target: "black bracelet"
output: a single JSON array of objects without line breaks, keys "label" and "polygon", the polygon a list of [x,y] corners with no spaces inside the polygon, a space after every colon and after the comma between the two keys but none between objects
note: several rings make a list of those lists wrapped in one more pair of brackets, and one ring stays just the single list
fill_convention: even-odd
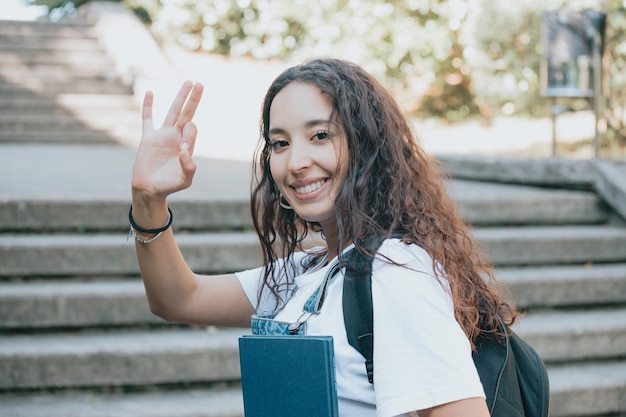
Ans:
[{"label": "black bracelet", "polygon": [[169,217],[166,225],[160,228],[152,229],[145,229],[137,225],[134,220],[132,216],[132,205],[130,206],[128,217],[129,217],[129,221],[133,229],[139,232],[146,234],[157,234],[161,233],[166,230],[171,226],[173,220],[173,216],[172,212],[168,206]]}]

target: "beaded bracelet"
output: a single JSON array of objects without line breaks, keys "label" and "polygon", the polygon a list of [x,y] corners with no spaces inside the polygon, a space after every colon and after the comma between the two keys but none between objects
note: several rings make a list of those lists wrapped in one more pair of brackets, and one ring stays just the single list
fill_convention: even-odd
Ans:
[{"label": "beaded bracelet", "polygon": [[145,239],[138,235],[136,233],[135,229],[131,226],[129,233],[127,237],[127,240],[132,237],[135,240],[143,244],[149,243],[157,239],[163,232],[159,232],[154,236],[148,239]]},{"label": "beaded bracelet", "polygon": [[[132,216],[132,205],[129,210],[129,216],[130,228],[127,240],[131,237],[135,240],[143,244],[151,242],[155,240],[166,230],[171,226],[173,219],[173,214],[169,207],[168,208],[169,217],[166,225],[160,228],[152,229],[146,229],[141,227],[136,224]],[[154,236],[148,239],[144,239],[135,232],[139,232],[147,234],[154,234]]]}]

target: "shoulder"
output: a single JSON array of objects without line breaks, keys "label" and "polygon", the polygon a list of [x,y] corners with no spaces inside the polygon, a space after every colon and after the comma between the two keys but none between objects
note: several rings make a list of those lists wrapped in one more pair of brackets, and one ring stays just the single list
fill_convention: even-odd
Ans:
[{"label": "shoulder", "polygon": [[449,298],[449,284],[442,269],[421,246],[412,243],[408,244],[397,239],[387,239],[382,244],[372,264],[372,282],[375,287],[380,290],[384,288],[393,293],[405,291],[414,295],[430,297],[436,294],[438,299],[448,304]]},{"label": "shoulder", "polygon": [[376,269],[391,265],[396,267],[401,266],[410,269],[418,269],[423,272],[432,272],[434,276],[433,264],[433,260],[429,254],[420,246],[416,244],[403,242],[399,239],[394,238],[385,240],[379,249],[373,262],[373,269]]}]

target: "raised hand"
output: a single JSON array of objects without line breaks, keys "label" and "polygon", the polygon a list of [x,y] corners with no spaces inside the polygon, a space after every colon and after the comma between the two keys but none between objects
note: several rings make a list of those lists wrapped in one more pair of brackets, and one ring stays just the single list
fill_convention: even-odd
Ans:
[{"label": "raised hand", "polygon": [[152,92],[147,92],[144,98],[142,115],[143,125],[143,134],[137,153],[133,170],[132,183],[133,194],[140,193],[144,198],[163,199],[173,193],[189,187],[192,181],[196,168],[192,156],[197,134],[197,127],[192,123],[192,119],[198,107],[203,91],[203,85],[185,81],[172,103],[160,128],[155,129],[153,119],[152,111],[154,96]]}]

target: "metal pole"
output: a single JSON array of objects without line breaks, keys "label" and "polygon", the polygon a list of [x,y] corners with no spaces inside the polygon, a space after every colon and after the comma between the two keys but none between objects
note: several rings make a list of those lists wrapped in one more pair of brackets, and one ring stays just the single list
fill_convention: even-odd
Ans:
[{"label": "metal pole", "polygon": [[552,157],[556,157],[556,99],[552,96],[551,101],[550,110],[552,122]]},{"label": "metal pole", "polygon": [[599,155],[599,112],[601,91],[602,63],[600,54],[601,44],[601,35],[595,30],[593,42],[593,69],[594,78],[593,82],[594,86],[594,93],[593,104],[595,119],[594,155],[597,159]]}]

